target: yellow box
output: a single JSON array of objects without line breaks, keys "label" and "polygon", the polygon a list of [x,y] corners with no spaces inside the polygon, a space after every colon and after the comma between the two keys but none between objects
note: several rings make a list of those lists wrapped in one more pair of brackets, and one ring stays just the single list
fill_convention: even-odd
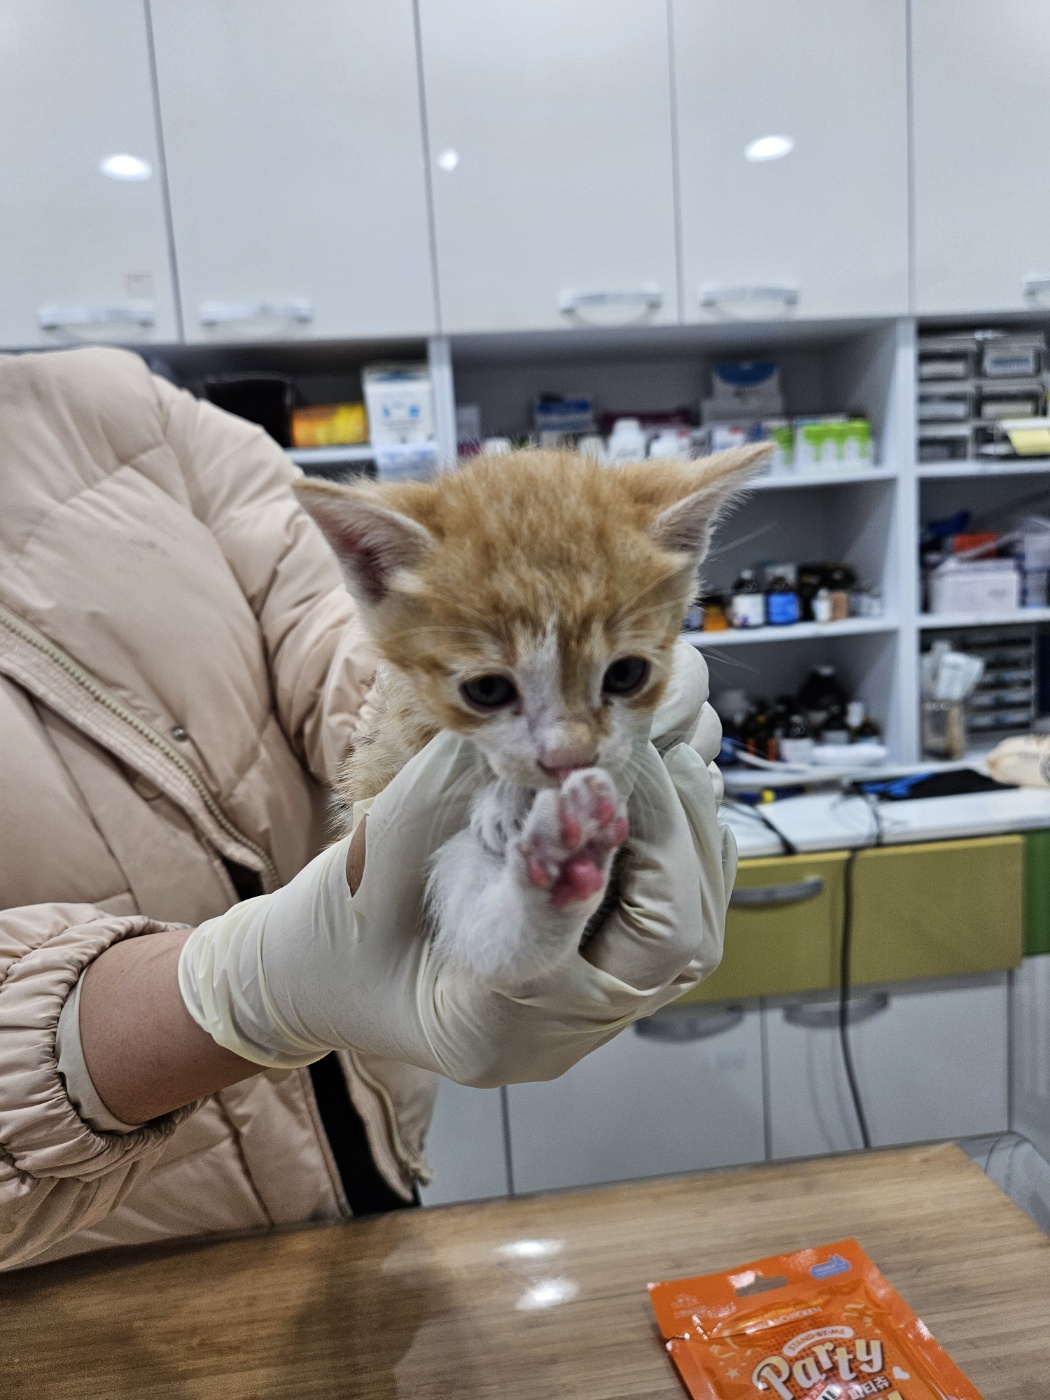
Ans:
[{"label": "yellow box", "polygon": [[291,433],[293,447],[306,448],[361,444],[368,443],[368,423],[364,403],[341,403],[297,408],[292,411]]}]

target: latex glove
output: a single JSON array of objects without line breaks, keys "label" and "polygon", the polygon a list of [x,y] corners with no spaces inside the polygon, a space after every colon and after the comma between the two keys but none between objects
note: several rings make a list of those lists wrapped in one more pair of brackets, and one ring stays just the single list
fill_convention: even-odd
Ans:
[{"label": "latex glove", "polygon": [[680,638],[675,644],[671,677],[663,698],[655,713],[652,726],[652,741],[661,753],[665,753],[678,742],[687,742],[701,754],[710,771],[717,799],[720,803],[725,792],[722,777],[714,761],[721,747],[722,729],[718,715],[707,701],[709,692],[709,675],[705,660],[699,650]]},{"label": "latex glove", "polygon": [[256,1063],[281,1069],[305,1065],[336,1049],[349,1047],[410,1063],[466,1084],[485,1086],[555,1077],[634,1020],[675,999],[718,965],[735,862],[732,835],[718,829],[714,787],[702,755],[680,742],[662,759],[650,743],[639,755],[618,907],[582,953],[571,947],[554,972],[508,995],[440,962],[420,924],[430,854],[465,825],[477,753],[469,742],[444,734],[417,755],[375,801],[368,818],[366,867],[357,895],[350,896],[344,874],[349,837],[318,857],[283,890],[238,905],[190,934],[179,962],[182,997],[195,1020],[220,1044]]}]

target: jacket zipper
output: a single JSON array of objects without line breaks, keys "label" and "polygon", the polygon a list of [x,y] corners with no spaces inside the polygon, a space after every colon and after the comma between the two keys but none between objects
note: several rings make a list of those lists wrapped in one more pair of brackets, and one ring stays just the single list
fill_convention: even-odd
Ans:
[{"label": "jacket zipper", "polygon": [[412,1152],[405,1143],[401,1133],[394,1104],[385,1086],[365,1069],[354,1049],[350,1047],[347,1052],[356,1072],[362,1080],[378,1097],[383,1110],[394,1151],[408,1179],[427,1186],[435,1175],[423,1158]]},{"label": "jacket zipper", "polygon": [[275,864],[265,851],[236,828],[213,797],[196,768],[156,730],[111,694],[87,671],[45,636],[0,603],[0,620],[11,632],[47,656],[62,669],[95,700],[125,723],[166,757],[191,783],[215,822],[229,837],[255,857],[275,890],[282,884]]}]

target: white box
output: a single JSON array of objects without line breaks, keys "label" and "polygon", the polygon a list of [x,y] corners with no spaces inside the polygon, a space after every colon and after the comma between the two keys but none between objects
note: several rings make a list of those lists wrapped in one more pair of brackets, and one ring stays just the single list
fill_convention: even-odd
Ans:
[{"label": "white box", "polygon": [[362,369],[362,383],[368,418],[371,445],[377,449],[388,446],[431,441],[435,435],[433,399],[429,370],[426,364],[389,364],[368,366]]},{"label": "white box", "polygon": [[995,614],[1018,609],[1020,602],[1020,577],[1013,559],[962,561],[948,559],[933,570],[930,583],[930,611],[935,614]]}]

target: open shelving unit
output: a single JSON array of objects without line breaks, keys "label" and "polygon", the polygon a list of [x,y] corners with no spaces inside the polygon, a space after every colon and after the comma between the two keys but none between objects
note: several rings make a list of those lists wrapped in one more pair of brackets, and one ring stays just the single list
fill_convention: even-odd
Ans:
[{"label": "open shelving unit", "polygon": [[683,638],[702,650],[715,650],[726,645],[747,645],[765,642],[782,643],[818,640],[831,642],[840,637],[893,633],[899,629],[896,620],[885,616],[877,618],[853,618],[837,622],[820,623],[804,622],[791,625],[733,629],[722,631],[684,631]]},{"label": "open shelving unit", "polygon": [[523,435],[530,431],[532,402],[538,393],[587,394],[599,410],[627,413],[696,405],[706,393],[710,362],[722,358],[777,358],[788,416],[856,410],[871,419],[876,447],[875,465],[862,470],[771,474],[756,481],[749,497],[717,531],[703,574],[707,588],[727,588],[742,568],[760,561],[831,559],[850,563],[862,583],[882,589],[884,615],[838,622],[684,634],[706,655],[713,693],[736,687],[767,696],[797,688],[813,664],[830,659],[885,730],[894,757],[911,760],[918,754],[916,523],[914,471],[915,417],[915,327],[913,321],[881,320],[718,325],[600,332],[593,330],[509,336],[453,337],[449,357],[456,401],[479,404],[484,434]]},{"label": "open shelving unit", "polygon": [[[768,697],[797,688],[812,665],[829,659],[882,726],[894,761],[920,761],[918,663],[921,650],[937,633],[1015,625],[1050,631],[1050,607],[990,615],[929,615],[922,612],[917,549],[920,522],[972,505],[977,514],[1050,504],[1050,459],[917,462],[917,338],[920,326],[914,317],[860,320],[747,322],[671,327],[578,328],[544,332],[443,337],[412,341],[171,348],[167,355],[184,381],[199,385],[205,376],[252,369],[281,370],[305,385],[309,402],[359,397],[361,365],[374,361],[425,360],[430,364],[439,446],[445,463],[455,460],[455,403],[477,403],[485,434],[522,438],[532,430],[532,405],[537,393],[585,394],[601,409],[625,414],[697,405],[707,392],[709,365],[715,358],[777,358],[788,415],[858,411],[872,421],[876,464],[863,470],[784,472],[759,478],[748,498],[717,532],[703,573],[706,587],[727,589],[742,567],[770,561],[842,560],[852,566],[862,584],[881,588],[884,614],[839,622],[685,634],[707,657],[713,694],[734,687]],[[303,469],[332,475],[368,469],[374,449],[363,445],[291,451]],[[1020,317],[969,318],[966,324],[1009,325]],[[1033,315],[1022,324],[1050,327]]]}]

